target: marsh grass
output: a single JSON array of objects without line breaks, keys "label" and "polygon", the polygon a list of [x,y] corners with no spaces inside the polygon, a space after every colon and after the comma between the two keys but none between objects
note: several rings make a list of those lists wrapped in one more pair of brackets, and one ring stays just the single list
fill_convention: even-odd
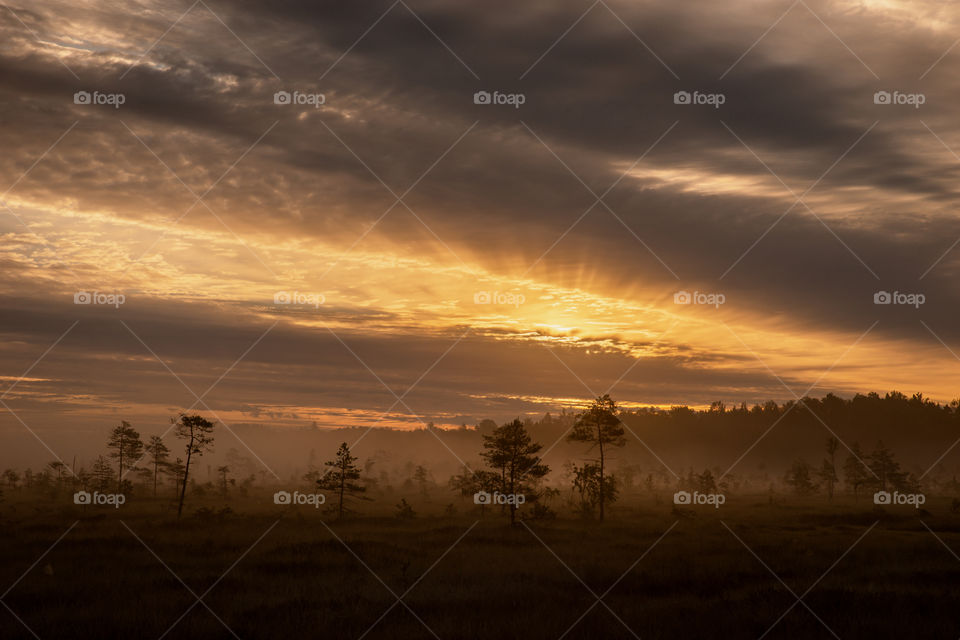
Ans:
[{"label": "marsh grass", "polygon": [[[119,510],[5,505],[0,543],[0,588],[6,590],[74,521],[79,523],[2,600],[41,638],[233,638],[361,638],[430,638],[511,638],[629,638],[760,637],[796,600],[771,570],[799,596],[816,583],[803,602],[841,638],[957,637],[960,621],[955,599],[960,563],[921,523],[921,519],[954,550],[960,552],[960,519],[944,504],[931,504],[923,515],[908,509],[877,510],[866,503],[772,505],[742,498],[719,510],[699,509],[676,513],[668,505],[639,505],[614,511],[603,525],[563,517],[510,528],[503,518],[489,512],[458,544],[450,548],[479,518],[469,507],[458,517],[427,516],[404,520],[376,515],[336,521],[313,509],[262,507],[262,502],[234,505],[231,513],[177,520],[158,502],[135,502]],[[824,638],[833,636],[803,604],[796,604],[766,638]],[[33,638],[8,611],[0,608],[0,638]],[[675,528],[628,570],[675,521]],[[181,580],[202,599],[223,623],[192,595]],[[163,562],[157,559],[124,525],[128,526]],[[401,605],[393,597],[409,590]],[[875,521],[873,530],[849,550]],[[599,605],[594,598],[612,588]]]}]

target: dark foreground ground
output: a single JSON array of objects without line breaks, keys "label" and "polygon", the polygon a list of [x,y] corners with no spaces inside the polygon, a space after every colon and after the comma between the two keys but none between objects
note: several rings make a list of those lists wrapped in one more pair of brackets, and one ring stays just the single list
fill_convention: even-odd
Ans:
[{"label": "dark foreground ground", "polygon": [[704,507],[679,513],[664,505],[620,509],[603,526],[571,519],[537,521],[511,529],[501,518],[463,506],[459,517],[402,519],[369,517],[337,522],[310,508],[245,510],[199,518],[193,510],[179,523],[157,504],[126,505],[120,509],[66,507],[39,509],[23,505],[3,511],[0,551],[0,638],[346,638],[536,639],[581,638],[957,638],[960,634],[960,516],[933,500],[925,512],[907,508],[874,509],[872,505],[772,505],[743,498],[716,510]]}]

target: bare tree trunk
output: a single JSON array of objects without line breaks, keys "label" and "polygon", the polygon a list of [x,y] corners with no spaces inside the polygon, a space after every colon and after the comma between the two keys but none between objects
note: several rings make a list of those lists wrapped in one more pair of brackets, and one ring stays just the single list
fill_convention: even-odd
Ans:
[{"label": "bare tree trunk", "polygon": [[605,510],[605,497],[604,455],[602,431],[602,424],[600,419],[598,417],[598,438],[600,454],[600,476],[599,499],[600,503],[599,518],[601,522],[604,520]]},{"label": "bare tree trunk", "polygon": [[338,519],[342,519],[343,515],[344,492],[345,490],[345,473],[342,469],[341,474],[341,479],[339,495],[338,514]]},{"label": "bare tree trunk", "polygon": [[121,434],[119,445],[119,460],[118,481],[117,494],[122,492],[123,464],[123,459],[124,441],[123,434]]},{"label": "bare tree trunk", "polygon": [[838,480],[836,469],[835,450],[830,450],[830,456],[831,478],[829,484],[829,498],[832,502],[834,496],[835,484]]},{"label": "bare tree trunk", "polygon": [[191,436],[187,451],[187,457],[184,470],[184,473],[181,490],[178,508],[178,520],[181,516],[184,502],[190,463],[193,445],[193,439]]},{"label": "bare tree trunk", "polygon": [[514,471],[515,466],[515,462],[511,467],[509,489],[513,502],[509,505],[510,513],[510,518],[511,526],[515,526],[516,523],[515,518],[517,508],[516,501],[516,491]]}]

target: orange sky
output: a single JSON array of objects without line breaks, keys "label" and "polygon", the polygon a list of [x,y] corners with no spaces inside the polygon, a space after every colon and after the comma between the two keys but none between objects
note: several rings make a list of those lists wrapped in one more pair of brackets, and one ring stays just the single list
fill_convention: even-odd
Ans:
[{"label": "orange sky", "polygon": [[[143,13],[132,4],[40,2],[2,17],[2,138],[0,327],[6,428],[86,429],[123,414],[158,424],[193,403],[231,424],[453,425],[568,408],[607,390],[630,406],[706,405],[897,389],[947,402],[956,397],[958,223],[954,212],[960,135],[953,117],[956,18],[936,3],[869,2],[796,5],[734,3],[722,11],[707,2],[677,20],[676,7],[619,5],[593,11],[561,38],[585,8],[536,2],[509,18],[496,10],[426,1],[412,10],[355,6],[334,16],[295,3],[166,7]],[[474,103],[477,91],[525,96],[520,106]],[[677,92],[724,96],[721,106],[675,103]],[[281,92],[323,96],[322,105],[275,103]],[[75,103],[76,92],[123,97],[121,105]],[[922,105],[877,103],[876,92],[923,97]],[[74,304],[81,292],[100,292],[94,304]],[[875,304],[877,292],[894,293],[894,304]]]}]

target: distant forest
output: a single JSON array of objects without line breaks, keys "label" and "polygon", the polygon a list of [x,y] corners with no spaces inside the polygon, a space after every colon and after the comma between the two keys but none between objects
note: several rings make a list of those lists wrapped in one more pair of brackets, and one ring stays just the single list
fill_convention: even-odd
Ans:
[{"label": "distant forest", "polygon": [[924,492],[954,499],[960,509],[959,455],[960,403],[938,404],[918,394],[889,393],[882,397],[874,392],[847,400],[831,395],[788,402],[729,407],[720,401],[701,411],[688,408],[621,410],[608,395],[585,402],[582,411],[547,413],[540,419],[519,418],[500,424],[487,418],[475,425],[443,430],[430,424],[415,430],[350,428],[336,429],[238,429],[238,437],[200,416],[178,416],[167,434],[142,434],[128,421],[105,431],[104,448],[94,459],[56,459],[39,470],[6,467],[0,475],[0,489],[15,494],[23,490],[110,490],[132,496],[173,498],[178,513],[191,496],[245,497],[266,488],[321,489],[338,495],[338,510],[342,515],[349,486],[369,500],[412,495],[433,505],[483,492],[524,495],[528,506],[559,500],[569,509],[603,518],[605,507],[647,499],[666,501],[674,491],[720,492],[733,495],[764,494],[774,501],[787,496],[849,496],[857,500],[874,491]]}]

